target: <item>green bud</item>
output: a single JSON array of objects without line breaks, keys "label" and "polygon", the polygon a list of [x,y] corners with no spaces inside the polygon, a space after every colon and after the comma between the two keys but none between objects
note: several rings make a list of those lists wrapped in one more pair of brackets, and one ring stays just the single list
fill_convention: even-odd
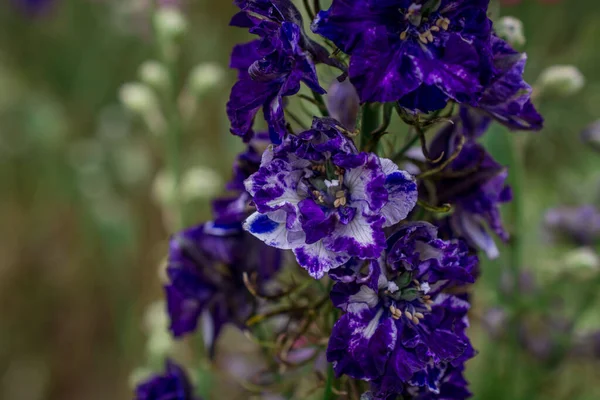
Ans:
[{"label": "green bud", "polygon": [[188,26],[187,21],[181,11],[172,7],[161,7],[156,12],[154,16],[154,24],[156,31],[160,38],[171,40],[181,37],[187,30]]},{"label": "green bud", "polygon": [[223,69],[220,65],[211,63],[205,63],[197,66],[191,71],[189,78],[189,88],[196,96],[201,97],[209,91],[219,86],[223,81],[225,74]]},{"label": "green bud", "polygon": [[555,65],[544,70],[540,75],[536,84],[536,88],[544,95],[558,96],[565,97],[573,95],[579,92],[584,87],[585,81],[584,77],[577,67],[570,65]]},{"label": "green bud", "polygon": [[143,63],[140,67],[138,73],[141,81],[147,85],[156,89],[164,89],[169,87],[170,83],[169,73],[166,67],[161,63],[154,60],[150,60]]},{"label": "green bud", "polygon": [[495,26],[497,35],[512,45],[516,47],[521,47],[525,45],[526,41],[524,34],[524,30],[522,21],[514,17],[510,16],[506,16],[499,19]]},{"label": "green bud", "polygon": [[140,83],[127,83],[122,86],[119,93],[121,103],[130,111],[136,114],[145,115],[149,113],[154,113],[158,108],[158,100],[151,88],[144,84]]}]

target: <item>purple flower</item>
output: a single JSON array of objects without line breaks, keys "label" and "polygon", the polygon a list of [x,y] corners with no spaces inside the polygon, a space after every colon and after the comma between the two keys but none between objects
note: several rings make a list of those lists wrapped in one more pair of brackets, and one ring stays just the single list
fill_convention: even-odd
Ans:
[{"label": "purple flower", "polygon": [[249,141],[254,135],[252,128],[254,119],[259,109],[263,107],[264,117],[268,124],[271,141],[279,144],[287,132],[284,110],[284,98],[298,93],[302,82],[315,92],[322,94],[326,91],[320,87],[315,68],[315,63],[325,63],[342,68],[335,60],[330,58],[326,49],[308,38],[303,29],[301,14],[289,0],[239,0],[235,3],[243,10],[232,18],[231,25],[248,28],[251,33],[258,35],[260,39],[235,47],[232,54],[230,66],[239,70],[239,79],[232,89],[230,99],[227,105],[227,111],[231,124],[231,132]]},{"label": "purple flower", "polygon": [[593,205],[585,205],[578,207],[559,207],[548,210],[545,216],[544,226],[554,240],[565,239],[570,242],[579,246],[594,245],[600,240],[600,213]]},{"label": "purple flower", "polygon": [[330,9],[319,13],[313,25],[313,30],[334,42],[337,46],[350,55],[349,75],[357,89],[362,102],[398,102],[406,108],[426,112],[443,108],[449,98],[459,102],[476,103],[492,75],[492,56],[490,43],[491,23],[486,14],[489,0],[453,0],[429,1],[391,0],[334,0]]},{"label": "purple flower", "polygon": [[314,278],[321,278],[326,272],[348,262],[352,256],[364,259],[378,258],[385,247],[385,236],[382,228],[394,225],[405,218],[415,205],[417,197],[416,184],[412,176],[398,168],[392,161],[379,158],[374,154],[358,153],[352,141],[343,135],[345,130],[334,120],[314,118],[313,128],[296,136],[289,136],[281,146],[265,151],[259,171],[246,181],[246,188],[253,198],[257,211],[246,220],[245,229],[269,245],[277,248],[293,250],[298,262]]},{"label": "purple flower", "polygon": [[473,104],[475,108],[471,111],[472,115],[470,119],[479,120],[479,124],[491,117],[501,123],[514,130],[540,130],[543,126],[543,119],[536,110],[531,101],[532,88],[524,81],[523,76],[527,56],[512,49],[508,43],[493,35],[492,40],[492,49],[494,56],[494,74],[489,86],[487,86],[478,102]]},{"label": "purple flower", "polygon": [[[512,190],[506,183],[508,172],[506,168],[497,163],[483,147],[472,139],[468,139],[457,158],[450,165],[436,184],[437,196],[439,203],[451,203],[455,209],[450,219],[450,224],[455,235],[466,239],[471,246],[482,249],[490,259],[498,256],[498,250],[493,239],[488,232],[488,228],[503,240],[508,240],[508,234],[503,228],[500,211],[500,204],[512,201]],[[477,137],[480,133],[471,131],[462,120],[456,120],[455,123],[440,131],[432,143],[430,152],[432,158],[436,158],[444,152],[442,162],[455,152],[460,139],[461,133],[470,138]]]},{"label": "purple flower", "polygon": [[469,255],[466,245],[460,241],[445,241],[438,239],[436,228],[427,223],[411,223],[403,226],[389,238],[387,252],[378,260],[370,260],[368,273],[364,275],[358,269],[354,275],[354,279],[336,283],[331,293],[331,298],[335,306],[346,312],[334,326],[327,351],[328,361],[332,362],[337,376],[345,374],[355,379],[370,381],[374,398],[386,398],[390,395],[401,393],[409,389],[416,393],[420,391],[439,393],[445,372],[450,368],[458,368],[474,354],[465,332],[468,323],[466,316],[470,304],[462,298],[441,293],[445,288],[474,282],[472,273],[477,263],[477,258]]},{"label": "purple flower", "polygon": [[344,70],[344,65],[336,59],[331,57],[327,49],[310,38],[306,33],[304,29],[304,22],[301,14],[291,0],[235,0],[235,3],[242,11],[233,17],[231,24],[234,26],[246,27],[251,28],[259,24],[263,21],[268,21],[275,25],[281,25],[286,22],[290,22],[296,25],[300,28],[300,47],[310,54],[315,63],[322,63]]},{"label": "purple flower", "polygon": [[213,351],[215,340],[224,324],[230,322],[242,326],[253,310],[255,304],[253,296],[247,290],[243,281],[243,273],[257,274],[257,283],[263,284],[276,273],[281,263],[281,255],[278,250],[268,247],[242,230],[240,223],[226,224],[210,222],[186,230],[174,236],[171,240],[167,271],[169,282],[165,287],[168,310],[171,322],[170,329],[176,338],[192,332],[200,325],[203,331],[206,347]]},{"label": "purple flower", "polygon": [[187,376],[182,368],[169,360],[166,361],[165,372],[161,375],[156,375],[139,385],[136,390],[135,400],[200,400],[200,398],[194,396],[192,388]]}]

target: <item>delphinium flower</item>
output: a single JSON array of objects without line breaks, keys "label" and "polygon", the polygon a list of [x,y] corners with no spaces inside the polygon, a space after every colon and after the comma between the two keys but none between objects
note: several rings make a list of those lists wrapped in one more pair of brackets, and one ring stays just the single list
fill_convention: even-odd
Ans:
[{"label": "delphinium flower", "polygon": [[349,75],[363,102],[397,102],[408,109],[426,112],[443,108],[449,98],[459,102],[476,103],[491,78],[492,68],[492,54],[490,45],[491,23],[486,14],[489,0],[459,1],[452,0],[430,1],[388,0],[379,1],[359,0],[334,0],[330,9],[319,13],[313,25],[314,31],[329,39],[350,57]]},{"label": "delphinium flower", "polygon": [[171,240],[167,271],[169,282],[165,287],[171,332],[178,337],[194,331],[200,324],[206,346],[212,353],[215,341],[225,323],[231,322],[241,327],[253,311],[256,301],[244,285],[243,273],[256,274],[257,283],[261,285],[274,275],[281,265],[281,256],[278,250],[265,245],[243,230],[240,223],[221,223],[217,221],[204,224],[190,228],[174,236]]},{"label": "delphinium flower", "polygon": [[326,353],[337,375],[345,374],[353,378],[371,382],[373,398],[384,399],[392,395],[407,392],[413,394],[440,393],[443,385],[457,383],[464,361],[475,354],[466,335],[468,302],[457,296],[444,293],[444,289],[474,282],[473,274],[478,258],[470,255],[466,244],[460,241],[445,241],[437,238],[436,227],[425,222],[403,224],[388,240],[388,248],[381,258],[367,262],[368,273],[362,272],[359,264],[353,263],[348,267],[332,273],[332,278],[338,280],[331,292],[332,303],[346,313],[335,323]]},{"label": "delphinium flower", "polygon": [[326,92],[319,84],[314,64],[321,62],[336,65],[324,48],[308,38],[303,29],[301,14],[289,0],[240,0],[235,2],[243,11],[232,18],[232,25],[247,28],[254,34],[258,35],[260,39],[235,47],[231,57],[231,67],[239,70],[239,81],[233,86],[227,110],[231,123],[231,132],[247,141],[251,139],[254,133],[252,128],[254,119],[259,109],[263,108],[272,141],[278,144],[287,133],[284,112],[284,98],[298,93],[302,82],[315,92],[321,94]]},{"label": "delphinium flower", "polygon": [[258,210],[245,221],[245,229],[271,246],[282,249],[292,249],[300,265],[316,278],[321,278],[326,272],[347,262],[352,256],[364,259],[377,258],[385,247],[385,236],[383,228],[394,225],[405,218],[415,205],[417,194],[414,178],[397,167],[392,161],[380,158],[373,153],[359,153],[353,143],[345,134],[345,130],[336,120],[316,118],[311,129],[294,136],[289,136],[280,147],[268,149],[263,156],[260,170],[246,181],[246,186]]},{"label": "delphinium flower", "polygon": [[172,361],[167,359],[164,373],[159,375],[155,375],[139,385],[136,390],[135,400],[200,400],[199,397],[194,396],[192,387],[184,370]]},{"label": "delphinium flower", "polygon": [[[477,125],[484,127],[491,122],[491,118],[514,130],[538,130],[542,128],[543,119],[536,110],[531,100],[532,88],[522,79],[527,58],[526,54],[517,52],[506,42],[493,35],[491,39],[493,56],[493,75],[491,81],[485,88],[481,97],[475,105],[467,111],[464,107],[460,113],[470,112],[470,117],[463,119],[467,122],[474,120]],[[483,133],[482,129],[477,130],[469,129],[479,134]]]},{"label": "delphinium flower", "polygon": [[465,238],[470,245],[484,251],[489,258],[497,258],[498,249],[488,230],[489,229],[504,241],[508,240],[508,234],[503,226],[500,211],[500,205],[512,200],[512,190],[506,182],[508,170],[495,161],[482,145],[468,138],[461,148],[457,147],[466,138],[478,137],[488,124],[478,125],[467,118],[456,118],[453,122],[439,132],[432,142],[430,150],[430,157],[437,158],[441,156],[441,163],[445,162],[460,149],[460,152],[444,172],[435,179],[435,193],[439,204],[450,203],[453,207],[453,213],[450,218],[450,226],[456,236]]}]

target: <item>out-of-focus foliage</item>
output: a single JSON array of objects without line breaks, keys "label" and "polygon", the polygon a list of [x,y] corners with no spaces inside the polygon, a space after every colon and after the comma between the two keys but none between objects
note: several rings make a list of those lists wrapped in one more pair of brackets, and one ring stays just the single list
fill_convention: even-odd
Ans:
[{"label": "out-of-focus foliage", "polygon": [[[125,110],[118,100],[124,83],[140,80],[160,85],[160,72],[146,62],[157,58],[150,19],[150,0],[53,0],[38,11],[17,5],[27,1],[3,1],[0,13],[0,399],[117,399],[130,398],[129,375],[141,365],[152,366],[154,352],[175,351],[196,366],[194,343],[172,344],[161,333],[160,316],[143,318],[147,305],[161,297],[161,268],[171,227],[165,213],[170,183],[164,175],[165,144],[160,136],[149,132],[143,121]],[[600,117],[600,53],[595,49],[600,32],[600,3],[594,0],[570,0],[555,4],[526,0],[513,7],[502,7],[500,15],[522,19],[526,41],[522,48],[530,57],[525,77],[532,83],[548,66],[569,64],[577,66],[585,77],[585,87],[569,97],[541,96],[540,109],[547,121],[544,131],[530,135],[526,142],[525,213],[525,259],[542,292],[524,293],[520,312],[542,317],[546,314],[580,316],[575,332],[599,329],[597,281],[590,280],[581,264],[591,265],[581,249],[547,241],[540,228],[545,210],[556,205],[600,204],[600,156],[580,141],[580,131]],[[481,322],[507,296],[515,295],[515,282],[505,294],[496,291],[508,258],[483,265],[483,280],[476,292],[473,332],[480,354],[470,365],[469,375],[477,399],[600,399],[598,362],[575,358],[560,366],[527,351],[516,337],[501,341],[491,338]],[[229,165],[242,146],[229,133],[224,107],[234,75],[228,71],[224,84],[201,97],[189,115],[183,137],[186,151],[181,162],[189,175],[188,223],[208,218],[208,201],[203,194],[229,175]],[[182,93],[204,87],[203,75],[216,71],[204,65],[226,67],[231,46],[245,37],[227,24],[235,9],[229,1],[191,0],[183,3],[189,29],[181,46],[177,83]],[[221,344],[226,354],[216,362],[222,367],[215,380],[239,381],[254,369],[236,358],[235,353],[257,351],[251,344],[226,336]],[[501,162],[510,166],[508,134],[500,129],[488,134],[490,147]],[[539,323],[533,329],[539,342],[546,331],[559,329]]]}]

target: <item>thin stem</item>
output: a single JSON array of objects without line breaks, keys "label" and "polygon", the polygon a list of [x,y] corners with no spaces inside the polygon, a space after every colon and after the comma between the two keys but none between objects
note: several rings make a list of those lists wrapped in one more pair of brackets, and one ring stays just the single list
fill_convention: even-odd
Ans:
[{"label": "thin stem", "polygon": [[380,117],[379,112],[380,111],[378,105],[374,104],[364,104],[362,112],[362,119],[360,137],[360,148],[364,150],[369,151],[370,134],[374,131],[379,127],[379,121]]},{"label": "thin stem", "polygon": [[319,13],[321,11],[321,7],[320,0],[314,0],[313,3],[315,15]]},{"label": "thin stem", "polygon": [[317,104],[323,115],[323,117],[328,117],[329,113],[326,105],[322,95],[314,90],[312,90],[313,97]]},{"label": "thin stem", "polygon": [[333,385],[335,378],[332,364],[328,364],[327,378],[325,383],[325,387],[323,399],[326,400],[333,400],[334,396],[333,389]]},{"label": "thin stem", "polygon": [[524,247],[523,234],[525,225],[524,216],[524,197],[522,192],[525,175],[524,160],[524,152],[525,142],[516,136],[512,145],[512,165],[511,172],[513,176],[512,183],[513,198],[512,211],[513,229],[511,241],[510,262],[510,267],[513,277],[516,281],[523,263]]},{"label": "thin stem", "polygon": [[177,72],[178,58],[169,54],[169,50],[164,43],[158,43],[158,52],[161,60],[168,70],[169,74],[169,83],[168,88],[163,94],[163,105],[167,120],[166,143],[167,152],[166,157],[166,168],[173,182],[173,203],[170,205],[171,211],[174,216],[174,228],[176,231],[184,228],[186,223],[185,206],[181,194],[181,184],[182,170],[181,155],[183,132],[183,123],[178,104],[178,92],[177,90],[179,78]]},{"label": "thin stem", "polygon": [[412,147],[416,144],[419,139],[419,135],[416,135],[408,141],[404,147],[397,152],[396,155],[393,156],[392,160],[397,163],[397,162],[401,161],[401,160],[406,152]]},{"label": "thin stem", "polygon": [[303,0],[303,4],[308,16],[309,16],[310,20],[314,20],[315,16],[315,15],[310,5],[308,0]]}]

